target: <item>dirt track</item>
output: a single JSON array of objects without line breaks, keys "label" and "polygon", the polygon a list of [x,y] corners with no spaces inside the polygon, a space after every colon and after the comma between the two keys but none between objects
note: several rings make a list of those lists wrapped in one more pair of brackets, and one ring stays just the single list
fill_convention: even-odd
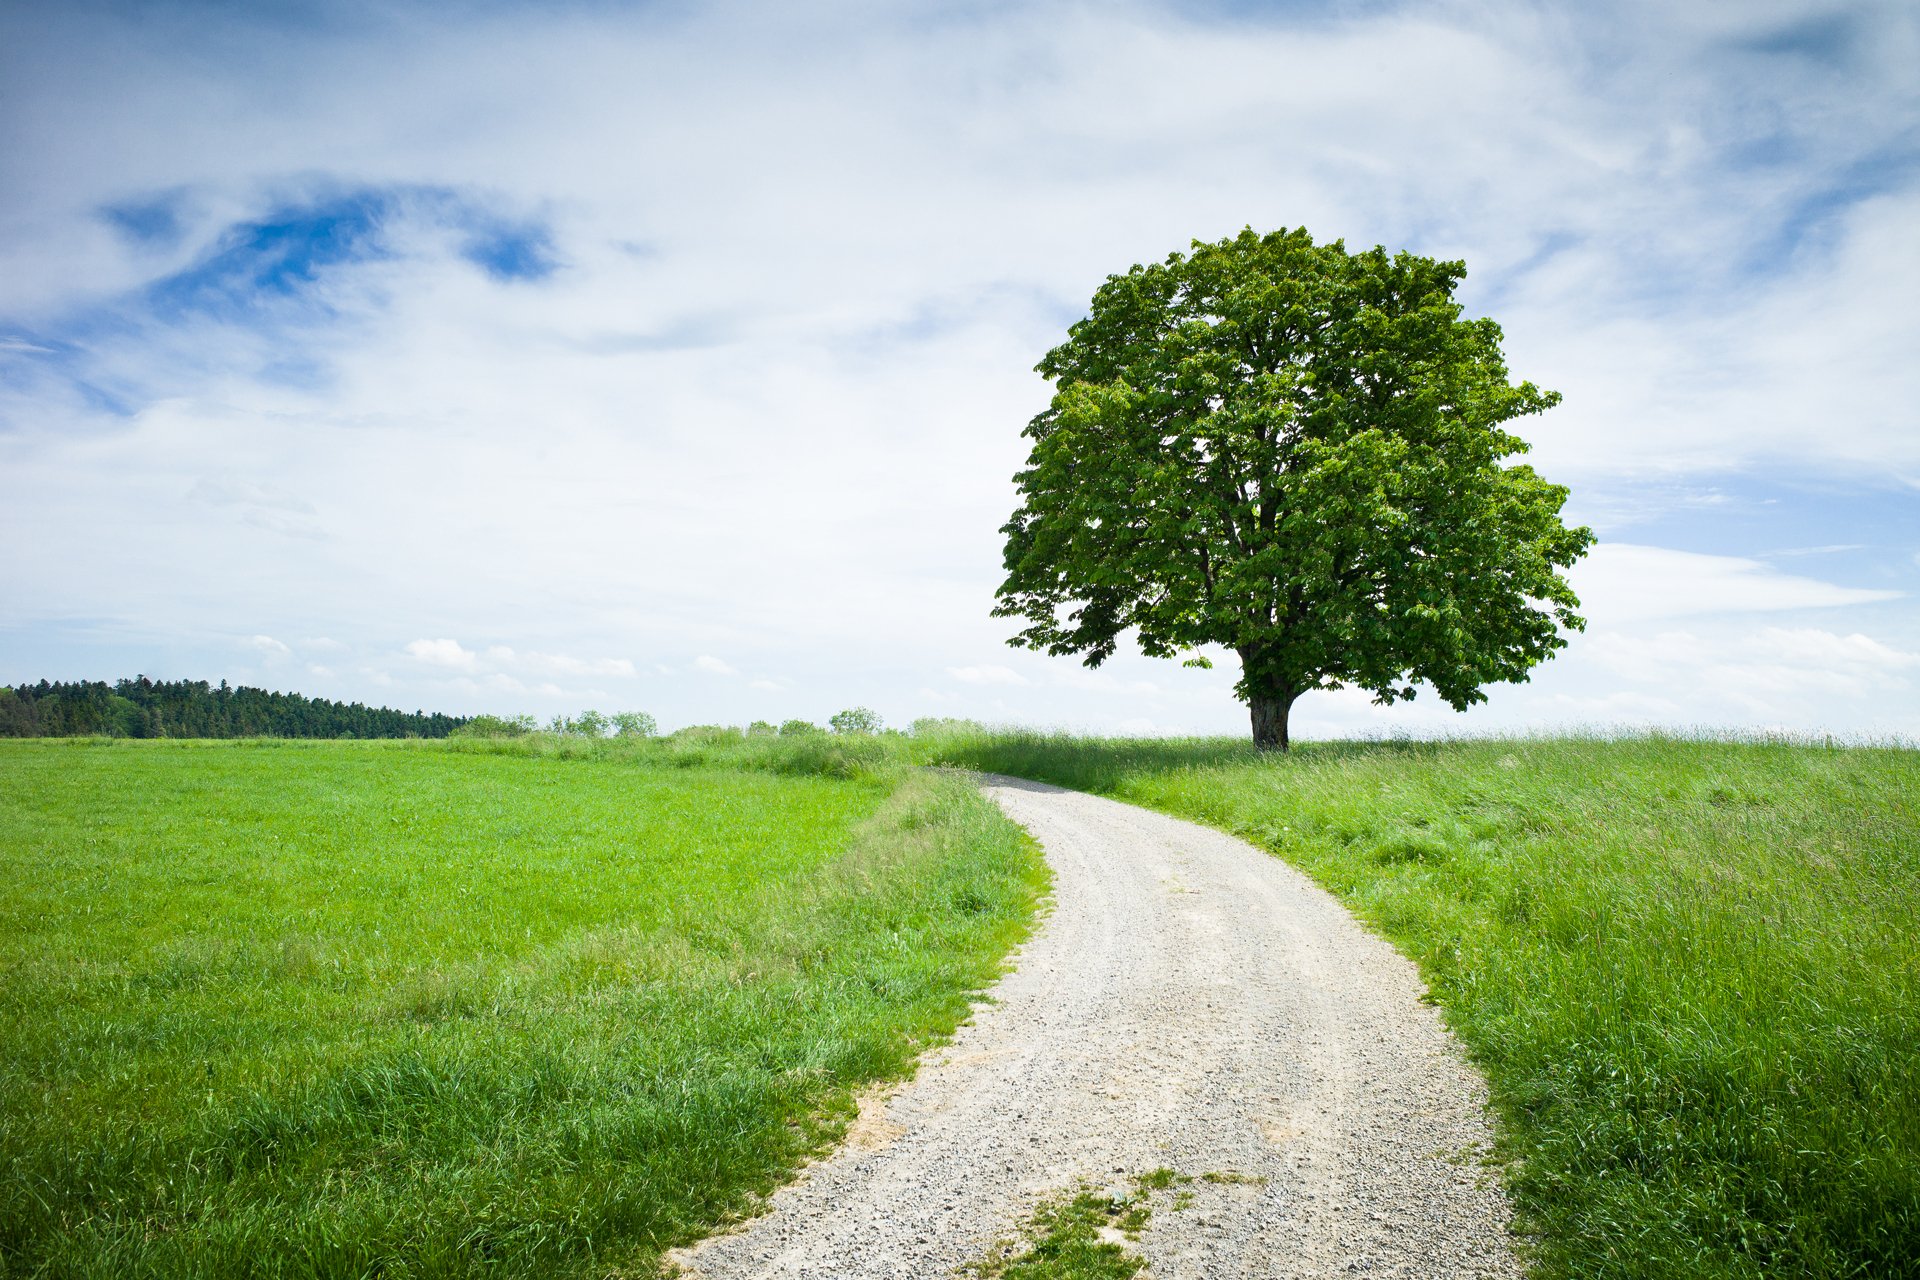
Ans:
[{"label": "dirt track", "polygon": [[895,1096],[870,1103],[843,1149],[776,1196],[771,1213],[681,1258],[689,1274],[719,1280],[771,1277],[942,1277],[1014,1233],[1036,1203],[1087,1182],[1104,1187],[1164,1165],[1187,1175],[1228,1174],[1232,1180],[1193,1182],[1185,1209],[1164,1192],[1139,1246],[1155,1277],[1516,1276],[1505,1199],[1479,1158],[1489,1143],[1483,1087],[1427,1005],[1414,966],[1359,926],[1333,899],[1282,862],[1226,835],[1127,805],[1014,779],[988,778],[986,792],[1042,843],[1056,875],[1054,908],[979,1014]]}]

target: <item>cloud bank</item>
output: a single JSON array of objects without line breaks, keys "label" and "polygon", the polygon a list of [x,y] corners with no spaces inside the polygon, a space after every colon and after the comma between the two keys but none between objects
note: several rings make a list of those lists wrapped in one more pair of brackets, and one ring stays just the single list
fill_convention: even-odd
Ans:
[{"label": "cloud bank", "polygon": [[[845,705],[1103,726],[1239,730],[1230,677],[1125,658],[1098,673],[1002,648],[1007,628],[988,617],[1023,425],[1048,394],[1032,368],[1107,274],[1251,223],[1467,260],[1467,306],[1500,319],[1515,372],[1566,393],[1566,405],[1522,428],[1604,541],[1582,578],[1592,628],[1533,683],[1448,726],[1622,717],[1920,731],[1920,701],[1893,667],[1876,693],[1830,677],[1860,668],[1854,638],[1896,654],[1920,649],[1915,608],[1920,381],[1920,242],[1920,20],[1905,4],[1599,5],[1556,14],[1517,4],[1238,7],[819,4],[674,7],[322,5],[301,12],[181,4],[16,7],[0,17],[0,461],[9,477],[0,677],[223,674],[460,711],[646,707],[670,722],[827,715]],[[1326,732],[1429,723],[1423,704],[1387,713],[1325,694],[1300,709]],[[1744,703],[1702,678],[1685,644],[1757,676]],[[1776,549],[1843,547],[1782,570]],[[1780,650],[1774,634],[1835,637]]]}]

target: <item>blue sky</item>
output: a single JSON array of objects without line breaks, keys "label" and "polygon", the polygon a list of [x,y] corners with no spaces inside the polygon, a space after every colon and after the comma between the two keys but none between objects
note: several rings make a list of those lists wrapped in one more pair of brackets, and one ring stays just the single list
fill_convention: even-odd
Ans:
[{"label": "blue sky", "polygon": [[218,677],[329,696],[456,711],[652,710],[666,724],[826,715],[865,702],[896,723],[941,714],[1124,731],[1243,730],[1229,662],[1208,673],[1126,655],[1098,671],[1004,647],[1011,628],[988,617],[1023,425],[1048,394],[1032,368],[1108,273],[1250,224],[1467,260],[1466,305],[1503,323],[1512,369],[1567,398],[1521,430],[1603,541],[1577,573],[1591,627],[1556,661],[1464,717],[1426,700],[1385,710],[1352,693],[1315,694],[1295,710],[1299,728],[1319,734],[1644,724],[1920,735],[1920,243],[1920,19],[1909,4],[1152,4],[425,5],[357,3],[9,6],[0,26],[0,458],[10,493],[0,512],[0,678]]}]

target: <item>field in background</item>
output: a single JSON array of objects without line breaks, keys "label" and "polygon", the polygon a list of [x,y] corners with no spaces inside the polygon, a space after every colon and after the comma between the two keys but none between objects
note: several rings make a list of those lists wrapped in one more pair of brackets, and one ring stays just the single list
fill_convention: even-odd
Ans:
[{"label": "field in background", "polygon": [[891,742],[687,735],[671,742],[233,743],[0,742],[0,1245],[0,1274],[397,1276],[651,1274],[659,1251],[746,1207],[838,1129],[859,1084],[905,1071],[916,1049],[951,1030],[1027,926],[1044,874],[1032,845],[959,777],[905,772]]},{"label": "field in background", "polygon": [[1509,1180],[1547,1277],[1920,1276],[1920,752],[1658,738],[1310,744],[1285,757],[1260,758],[1241,742],[1108,740],[961,732],[931,753],[942,760],[1116,796],[1237,833],[1303,868],[1418,961],[1447,1017],[1489,1074],[1503,1120]]}]

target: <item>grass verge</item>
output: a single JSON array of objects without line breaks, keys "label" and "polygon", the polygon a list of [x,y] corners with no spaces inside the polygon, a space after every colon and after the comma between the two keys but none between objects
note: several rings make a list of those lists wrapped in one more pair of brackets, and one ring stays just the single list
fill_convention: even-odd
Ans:
[{"label": "grass verge", "polygon": [[1666,738],[1307,744],[1288,757],[1261,757],[1239,742],[1094,740],[1007,733],[951,735],[934,755],[952,762],[1099,792],[1230,830],[1302,867],[1417,961],[1454,1028],[1486,1071],[1501,1115],[1508,1184],[1535,1243],[1536,1274],[1556,1277],[1920,1276],[1920,1073],[1920,752]]},{"label": "grass verge", "polygon": [[660,1253],[745,1210],[843,1127],[858,1086],[905,1073],[918,1049],[951,1031],[1027,927],[1045,873],[1032,845],[960,776],[910,773],[858,744],[625,751],[428,743],[100,743],[0,742],[0,1042],[0,1274],[304,1276],[653,1275]]}]

